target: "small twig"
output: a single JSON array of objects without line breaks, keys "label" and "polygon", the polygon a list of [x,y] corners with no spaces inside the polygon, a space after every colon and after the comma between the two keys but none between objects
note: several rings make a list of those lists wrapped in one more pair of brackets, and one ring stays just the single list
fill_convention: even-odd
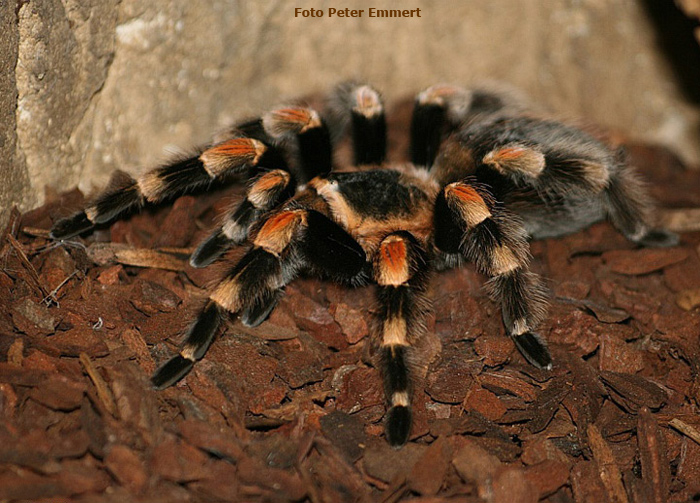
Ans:
[{"label": "small twig", "polygon": [[642,478],[649,491],[650,501],[657,503],[664,503],[667,497],[671,480],[671,475],[666,450],[662,447],[663,441],[657,420],[651,413],[648,407],[642,407],[639,411],[637,425],[637,438]]},{"label": "small twig", "polygon": [[49,293],[39,280],[39,276],[36,270],[27,257],[22,245],[16,239],[12,234],[8,234],[7,237],[9,243],[15,250],[20,260],[27,270],[36,287],[39,289],[44,297],[48,297]]},{"label": "small twig", "polygon": [[165,248],[161,249],[133,248],[123,245],[112,243],[92,243],[87,249],[88,257],[94,262],[100,265],[104,265],[114,263],[118,263],[131,266],[153,268],[176,271],[181,271],[185,270],[187,266],[187,262],[186,258],[192,250],[189,248]]},{"label": "small twig", "polygon": [[96,388],[97,394],[104,407],[112,416],[116,416],[117,408],[111,391],[102,377],[94,366],[89,356],[85,353],[80,353],[79,359],[85,370]]},{"label": "small twig", "polygon": [[51,239],[50,235],[50,231],[47,229],[43,229],[31,227],[23,227],[22,232],[30,236],[35,237],[39,237],[47,239]]},{"label": "small twig", "polygon": [[16,234],[20,219],[20,214],[16,206],[14,206],[11,211],[10,216],[8,223],[2,232],[2,235],[0,239],[0,244],[2,244],[2,248],[0,248],[0,257],[6,259],[11,244],[8,239],[6,240],[7,237],[11,235],[13,236]]},{"label": "small twig", "polygon": [[61,307],[56,296],[61,287],[67,283],[70,279],[78,273],[78,270],[76,270],[68,276],[45,297],[42,299],[42,303],[44,303],[48,306],[50,305],[50,301],[54,303],[57,307]]},{"label": "small twig", "polygon": [[681,420],[677,418],[674,418],[669,421],[668,425],[685,435],[700,445],[700,431]]},{"label": "small twig", "polygon": [[590,424],[587,431],[589,443],[594,458],[598,465],[599,470],[598,474],[606,490],[611,501],[615,503],[628,503],[628,498],[622,482],[622,477],[618,465],[616,464],[614,456],[609,446],[595,425]]}]

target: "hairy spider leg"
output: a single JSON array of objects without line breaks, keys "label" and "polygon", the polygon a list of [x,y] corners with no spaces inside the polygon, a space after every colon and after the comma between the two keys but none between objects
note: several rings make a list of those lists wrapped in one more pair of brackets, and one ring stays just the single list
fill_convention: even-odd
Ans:
[{"label": "hairy spider leg", "polygon": [[[195,267],[203,267],[210,264],[230,247],[245,242],[251,227],[261,216],[291,196],[296,183],[285,171],[277,170],[260,176],[248,190],[246,198],[226,215],[224,223],[202,242],[192,256],[190,262]],[[368,85],[349,84],[336,88],[333,100],[338,104],[334,112],[339,120],[341,115],[350,116],[355,164],[381,164],[386,157],[386,118],[380,94]],[[296,135],[300,141],[299,147],[302,167],[312,166],[319,172],[310,153],[305,150],[320,146],[313,141],[329,138],[328,133],[320,133],[308,141],[300,140],[308,135],[308,128],[328,131],[313,110],[304,108],[289,108],[274,111],[256,123],[252,122],[246,128],[252,131],[257,127],[264,133],[280,138]],[[307,180],[316,171],[304,173],[303,179]],[[328,147],[321,145],[323,151]]]},{"label": "hairy spider leg", "polygon": [[[512,116],[523,113],[525,108],[520,99],[505,92],[486,89],[466,89],[459,86],[440,84],[428,88],[419,93],[415,100],[411,125],[409,154],[412,162],[416,165],[430,168],[437,162],[446,140],[456,133],[461,132],[470,127],[481,128],[500,117]],[[493,139],[499,137],[495,134]]]},{"label": "hairy spider leg", "polygon": [[248,168],[260,166],[285,167],[286,163],[278,149],[253,138],[234,138],[219,143],[192,156],[172,161],[145,173],[137,179],[125,175],[109,187],[82,211],[57,222],[51,230],[51,236],[55,239],[66,239],[91,229],[94,225],[107,223],[122,215],[139,209],[146,204],[156,204],[173,199],[188,192],[209,186],[215,181],[221,181]]},{"label": "hairy spider leg", "polygon": [[199,245],[190,258],[190,264],[194,267],[204,267],[210,264],[230,248],[244,243],[248,238],[251,229],[262,215],[272,210],[293,195],[295,182],[291,174],[283,170],[273,170],[263,173],[254,179],[247,190],[245,199],[235,205],[228,211],[220,225]]},{"label": "hairy spider leg", "polygon": [[507,332],[519,350],[530,363],[539,368],[550,368],[552,360],[545,342],[535,330],[546,314],[547,294],[540,277],[529,271],[529,248],[526,231],[518,217],[502,208],[484,186],[469,179],[447,185],[436,200],[435,221],[435,243],[439,250],[449,253],[460,253],[468,260],[474,262],[478,270],[490,278],[486,286],[491,296],[501,307],[503,321]]},{"label": "hairy spider leg", "polygon": [[354,165],[381,164],[386,160],[386,147],[387,133],[386,118],[383,104],[379,93],[371,87],[364,85],[353,89],[353,105],[351,109],[351,127],[354,158]]},{"label": "hairy spider leg", "polygon": [[204,187],[250,168],[260,168],[289,170],[285,153],[275,144],[281,140],[290,140],[298,142],[300,165],[295,174],[300,183],[305,183],[313,177],[331,171],[331,145],[328,130],[316,111],[303,107],[285,107],[268,112],[259,119],[254,119],[235,126],[229,133],[235,135],[210,147],[201,149],[191,156],[174,160],[146,173],[137,179],[125,175],[109,187],[82,211],[58,221],[50,231],[53,239],[65,239],[89,230],[98,224],[108,223],[118,217],[139,209],[146,204],[157,204]]},{"label": "hairy spider leg", "polygon": [[410,126],[410,146],[409,154],[411,162],[417,166],[430,168],[435,160],[447,126],[446,116],[447,112],[444,100],[428,92],[431,88],[420,93],[416,98]]},{"label": "hairy spider leg", "polygon": [[298,183],[303,185],[316,176],[330,172],[332,168],[332,149],[330,133],[326,124],[315,109],[307,107],[291,106],[276,109],[266,113],[262,117],[262,124],[266,133],[276,141],[283,143],[291,142],[297,146],[299,166],[295,173]]},{"label": "hairy spider leg", "polygon": [[656,247],[677,245],[679,239],[676,234],[665,230],[653,228],[651,224],[653,203],[644,184],[626,162],[624,149],[613,152],[605,145],[581,130],[556,122],[524,117],[500,118],[486,125],[474,124],[459,134],[463,152],[469,152],[474,157],[484,156],[477,163],[476,175],[482,180],[495,181],[489,171],[515,182],[516,187],[533,187],[544,201],[570,201],[573,194],[586,194],[587,199],[601,201],[604,214],[623,235],[637,244]]},{"label": "hairy spider leg", "polygon": [[377,283],[378,310],[375,322],[375,330],[378,334],[380,366],[384,384],[385,395],[390,408],[386,414],[385,434],[389,444],[396,448],[403,446],[409,439],[412,421],[410,404],[412,392],[410,369],[410,356],[412,345],[425,333],[425,319],[429,303],[426,294],[428,272],[425,252],[414,236],[407,232],[399,231],[390,234],[383,239],[374,257],[374,278]]},{"label": "hairy spider leg", "polygon": [[253,247],[223,278],[211,292],[207,304],[187,332],[180,353],[164,364],[152,377],[152,384],[159,389],[169,387],[185,376],[192,368],[195,362],[203,357],[213,340],[221,322],[223,313],[240,314],[242,322],[249,326],[256,326],[263,322],[275,307],[283,292],[283,288],[298,275],[301,270],[332,271],[336,278],[344,276],[348,279],[361,273],[366,263],[364,251],[356,241],[339,226],[324,215],[314,210],[299,208],[290,208],[275,212],[266,219],[253,240]]},{"label": "hairy spider leg", "polygon": [[435,161],[443,141],[461,127],[473,108],[479,105],[474,101],[481,95],[457,86],[442,84],[438,84],[425,89],[416,96],[410,127],[410,139],[409,156],[413,164],[429,169]]},{"label": "hairy spider leg", "polygon": [[357,166],[382,164],[386,159],[387,139],[387,128],[385,110],[382,96],[377,90],[368,84],[352,81],[348,81],[337,85],[328,97],[324,113],[331,131],[331,136],[334,143],[339,142],[349,131],[353,154],[353,164]]},{"label": "hairy spider leg", "polygon": [[558,122],[528,117],[502,117],[481,123],[475,122],[457,135],[464,148],[472,152],[483,178],[488,178],[488,174],[481,172],[489,170],[512,181],[516,187],[530,186],[546,197],[558,196],[567,198],[572,192],[589,194],[593,197],[605,190],[615,169],[615,160],[606,146],[585,132]]},{"label": "hairy spider leg", "polygon": [[653,204],[643,183],[636,173],[623,162],[611,178],[609,185],[604,193],[604,204],[607,215],[614,226],[631,241],[647,247],[665,247],[678,245],[680,239],[677,234],[663,229],[655,228],[651,226]]},{"label": "hairy spider leg", "polygon": [[[244,242],[251,228],[260,217],[291,196],[296,184],[284,171],[275,171],[261,175],[249,189],[245,200],[227,214],[223,224],[200,245],[191,258],[191,264],[196,267],[204,267],[212,262],[230,247]],[[247,129],[252,132],[260,131],[273,141],[296,138],[298,142],[302,184],[308,182],[313,176],[330,171],[330,159],[326,154],[331,151],[329,128],[313,109],[302,107],[289,107],[272,111],[256,122],[249,123]],[[356,163],[382,163],[386,153],[386,122],[383,105],[379,93],[368,85],[352,85],[338,86],[332,99],[336,107],[330,113],[337,120],[348,122],[346,116],[350,117]]]},{"label": "hairy spider leg", "polygon": [[234,314],[250,310],[248,314],[254,317],[259,314],[261,301],[273,308],[277,301],[276,293],[289,281],[295,277],[298,271],[298,262],[291,244],[298,239],[306,216],[301,210],[280,212],[270,217],[259,231],[254,247],[227,273],[215,288],[211,291],[207,305],[187,332],[180,353],[158,369],[152,378],[153,385],[160,389],[170,386],[186,375],[196,361],[202,358],[212,343],[222,318],[221,314],[227,312]]}]

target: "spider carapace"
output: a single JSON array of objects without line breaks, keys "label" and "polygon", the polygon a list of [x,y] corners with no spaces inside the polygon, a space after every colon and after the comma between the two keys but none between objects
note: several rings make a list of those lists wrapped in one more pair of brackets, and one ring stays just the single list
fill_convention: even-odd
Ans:
[{"label": "spider carapace", "polygon": [[[199,268],[210,264],[231,247],[250,243],[250,249],[209,292],[208,300],[188,329],[180,353],[169,360],[151,377],[155,388],[167,388],[185,376],[206,353],[226,312],[238,316],[251,327],[263,322],[276,305],[286,285],[300,274],[312,274],[351,285],[376,283],[377,308],[373,327],[375,346],[389,408],[385,421],[386,440],[395,447],[405,444],[410,436],[412,387],[411,350],[424,331],[430,300],[427,294],[430,272],[471,262],[489,278],[486,286],[491,296],[500,306],[505,329],[523,356],[536,367],[549,368],[552,362],[546,343],[536,331],[546,312],[547,293],[540,278],[529,270],[529,239],[573,233],[601,219],[609,219],[628,239],[645,246],[669,246],[678,242],[677,235],[651,227],[651,204],[645,190],[619,150],[613,149],[581,130],[536,114],[507,93],[442,85],[430,87],[416,97],[410,131],[410,163],[401,164],[386,162],[386,120],[381,94],[366,84],[346,83],[335,88],[322,114],[305,106],[284,106],[234,127],[192,155],[174,160],[137,178],[124,179],[98,196],[85,210],[57,222],[50,232],[55,239],[66,239],[127,214],[147,204],[157,204],[244,172],[251,176],[245,199],[227,212],[220,225],[193,253],[190,264]],[[333,147],[349,136],[356,167],[334,171]]]}]

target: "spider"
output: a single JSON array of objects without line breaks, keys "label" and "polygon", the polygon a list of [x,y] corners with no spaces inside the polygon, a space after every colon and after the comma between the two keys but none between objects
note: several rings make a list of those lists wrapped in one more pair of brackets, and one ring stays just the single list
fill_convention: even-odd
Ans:
[{"label": "spider", "polygon": [[[500,305],[505,330],[527,361],[538,368],[551,369],[552,360],[546,343],[536,330],[546,313],[547,292],[540,277],[529,270],[529,240],[576,232],[605,218],[630,240],[644,246],[672,246],[679,241],[675,234],[651,227],[651,202],[636,174],[626,163],[623,154],[577,128],[535,114],[507,93],[442,85],[430,87],[416,96],[410,128],[410,163],[399,164],[386,161],[386,114],[381,94],[369,85],[350,82],[337,86],[322,114],[306,106],[285,106],[240,123],[195,153],[109,187],[82,211],[56,222],[51,231],[53,239],[66,239],[123,216],[147,204],[157,204],[244,172],[250,177],[245,199],[227,212],[221,224],[198,247],[189,260],[194,267],[208,266],[230,248],[250,242],[249,250],[210,291],[206,303],[187,330],[180,352],[157,370],[151,380],[156,389],[167,388],[183,378],[206,353],[226,313],[237,314],[247,326],[258,326],[273,311],[286,285],[303,272],[350,285],[376,283],[377,308],[373,331],[388,408],[385,420],[385,436],[393,447],[405,445],[411,431],[411,349],[426,330],[424,321],[430,305],[427,288],[431,272],[471,262],[486,276],[489,295]],[[349,135],[355,168],[334,171],[333,147]]]}]

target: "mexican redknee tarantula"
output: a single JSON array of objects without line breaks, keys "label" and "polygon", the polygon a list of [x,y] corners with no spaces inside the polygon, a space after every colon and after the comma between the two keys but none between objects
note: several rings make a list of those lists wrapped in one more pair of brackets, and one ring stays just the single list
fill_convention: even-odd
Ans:
[{"label": "mexican redknee tarantula", "polygon": [[[677,235],[650,227],[650,201],[638,178],[625,163],[624,155],[577,128],[531,114],[506,94],[441,85],[432,87],[417,95],[411,125],[410,164],[386,163],[386,120],[381,95],[368,85],[348,83],[337,87],[324,114],[303,106],[282,107],[235,126],[220,139],[192,154],[107,189],[81,212],[57,222],[50,231],[54,239],[66,239],[112,221],[146,204],[156,204],[247,171],[251,179],[246,198],[228,213],[222,223],[195,251],[190,260],[193,267],[206,267],[231,247],[250,241],[251,247],[210,292],[205,306],[188,329],[180,352],[158,369],[151,380],[156,388],[167,388],[185,376],[209,348],[225,313],[239,314],[245,325],[256,326],[266,319],[279,300],[285,286],[301,273],[314,274],[351,285],[375,282],[378,307],[374,327],[387,402],[386,437],[393,447],[407,443],[411,426],[411,349],[425,330],[424,320],[429,306],[426,290],[430,272],[470,261],[489,278],[486,287],[501,309],[504,327],[523,356],[535,367],[550,369],[552,362],[546,343],[536,331],[546,312],[546,291],[539,276],[529,271],[529,240],[575,232],[607,217],[629,239],[644,246],[668,246],[677,243]],[[349,130],[356,169],[333,171],[333,147]]]}]

